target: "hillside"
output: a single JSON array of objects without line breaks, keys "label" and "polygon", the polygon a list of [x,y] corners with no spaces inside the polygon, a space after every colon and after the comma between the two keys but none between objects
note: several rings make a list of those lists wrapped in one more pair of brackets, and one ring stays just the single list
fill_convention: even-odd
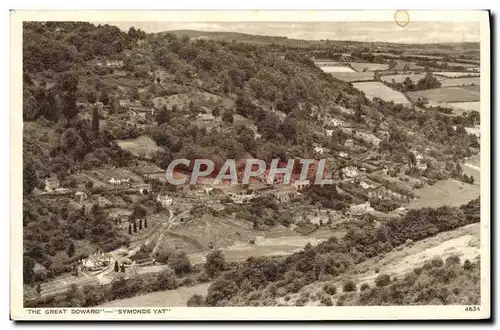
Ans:
[{"label": "hillside", "polygon": [[[88,284],[106,286],[105,297],[76,301],[83,306],[178,286],[189,273],[189,282],[199,277],[201,282],[215,279],[221,269],[216,269],[209,277],[199,268],[213,249],[228,251],[228,261],[244,268],[225,273],[211,285],[206,300],[212,305],[234,303],[250,289],[259,291],[261,286],[288,279],[298,268],[303,270],[294,286],[309,284],[327,267],[335,277],[353,264],[388,252],[410,239],[417,240],[479,220],[462,209],[446,207],[428,210],[427,190],[439,181],[450,190],[459,185],[467,201],[479,195],[473,177],[462,171],[463,158],[478,155],[479,137],[465,130],[479,121],[478,114],[455,115],[438,108],[421,109],[412,104],[396,104],[382,95],[370,97],[353,85],[324,72],[311,59],[321,49],[305,40],[301,51],[296,50],[289,39],[241,34],[188,31],[148,34],[132,28],[126,33],[110,25],[58,22],[24,24],[23,81],[23,175],[24,280],[31,304],[72,304],[71,297]],[[333,179],[332,185],[304,187],[294,183],[301,166],[294,167],[293,184],[284,184],[278,179],[268,185],[260,178],[248,185],[211,184],[208,177],[194,185],[174,186],[165,182],[165,170],[173,159],[213,159],[218,170],[226,159],[236,159],[239,175],[246,159],[263,159],[267,167],[274,158],[281,163],[302,158],[328,160],[323,175]],[[272,280],[260,278],[246,287],[230,286],[226,298],[213,290],[225,286],[224,277],[242,279],[241,269],[252,272],[262,264],[272,270]],[[320,243],[316,248],[294,254],[278,264],[270,257],[291,254],[287,241],[296,249],[298,242],[310,241]],[[339,42],[360,55],[366,44]],[[180,168],[177,176],[190,179],[192,164]],[[312,251],[318,252],[318,260],[301,259]],[[49,300],[68,291],[68,301]],[[405,212],[415,202],[423,208]],[[340,257],[332,269],[328,260]],[[267,258],[245,260],[241,255]],[[134,287],[145,276],[147,284]],[[387,44],[398,50],[405,45]],[[398,233],[389,237],[383,230]],[[91,287],[89,294],[100,289]],[[382,223],[381,229],[372,226]]]}]

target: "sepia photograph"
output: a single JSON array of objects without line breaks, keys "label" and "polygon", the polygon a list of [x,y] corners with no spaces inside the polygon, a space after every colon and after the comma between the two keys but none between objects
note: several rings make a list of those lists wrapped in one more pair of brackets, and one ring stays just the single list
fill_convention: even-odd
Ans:
[{"label": "sepia photograph", "polygon": [[477,319],[490,317],[490,30],[489,11],[244,11],[167,12],[100,11],[19,11],[11,11],[11,316],[14,320],[153,319],[199,320],[426,319]]}]

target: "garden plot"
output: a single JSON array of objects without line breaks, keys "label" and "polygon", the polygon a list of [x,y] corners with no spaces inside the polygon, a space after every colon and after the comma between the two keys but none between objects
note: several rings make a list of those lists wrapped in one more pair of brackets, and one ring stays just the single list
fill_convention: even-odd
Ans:
[{"label": "garden plot", "polygon": [[393,101],[394,103],[405,104],[410,104],[407,98],[400,92],[396,91],[392,89],[380,82],[377,81],[373,82],[362,82],[354,83],[353,86],[358,89],[364,92],[367,98],[371,98],[372,99],[376,97],[388,101]]},{"label": "garden plot", "polygon": [[414,102],[422,98],[424,98],[430,101],[439,102],[443,102],[447,103],[452,102],[472,102],[480,100],[480,95],[478,91],[470,90],[465,88],[457,87],[442,87],[433,89],[411,92],[407,92],[407,96]]}]

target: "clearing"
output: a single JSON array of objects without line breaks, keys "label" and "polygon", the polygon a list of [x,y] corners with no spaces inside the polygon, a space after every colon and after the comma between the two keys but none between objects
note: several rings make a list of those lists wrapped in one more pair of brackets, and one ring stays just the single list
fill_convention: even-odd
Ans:
[{"label": "clearing", "polygon": [[453,179],[449,179],[445,180],[439,181],[432,186],[427,186],[423,188],[414,190],[415,194],[421,198],[413,200],[405,207],[411,209],[416,209],[426,207],[439,207],[444,205],[459,206],[479,197],[480,191],[480,187],[475,184],[469,184]]},{"label": "clearing", "polygon": [[136,308],[149,307],[187,307],[187,300],[194,294],[205,296],[211,283],[205,283],[189,287],[181,287],[174,290],[160,291],[137,296],[129,298],[116,300],[105,303],[98,307],[132,307]]},{"label": "clearing", "polygon": [[363,82],[353,83],[354,87],[364,92],[367,98],[371,98],[372,99],[376,97],[380,98],[387,101],[392,101],[395,103],[406,104],[410,104],[407,98],[400,92],[396,91],[392,89],[380,82],[376,81],[372,82]]},{"label": "clearing", "polygon": [[153,154],[157,152],[164,152],[163,148],[159,147],[153,139],[146,135],[142,135],[134,139],[116,140],[119,147],[130,152],[137,157],[143,157],[151,160]]},{"label": "clearing", "polygon": [[480,101],[480,93],[473,90],[459,87],[443,87],[433,89],[411,92],[407,92],[408,97],[414,102],[421,98],[425,98],[431,101],[438,102],[443,102],[447,103],[452,102],[465,102]]}]

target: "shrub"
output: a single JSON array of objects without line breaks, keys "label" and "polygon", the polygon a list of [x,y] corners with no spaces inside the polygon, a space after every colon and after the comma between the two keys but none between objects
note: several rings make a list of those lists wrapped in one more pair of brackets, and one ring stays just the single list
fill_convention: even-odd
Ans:
[{"label": "shrub", "polygon": [[325,306],[333,306],[333,302],[331,298],[332,297],[328,297],[326,296],[321,299],[321,304]]},{"label": "shrub", "polygon": [[391,283],[391,279],[389,275],[385,274],[381,274],[375,279],[375,283],[377,287],[383,287],[388,285]]},{"label": "shrub", "polygon": [[208,275],[204,272],[202,272],[196,277],[196,281],[199,283],[205,283],[210,281],[210,279]]},{"label": "shrub", "polygon": [[327,293],[331,295],[335,295],[336,293],[336,286],[330,283],[329,284],[325,284],[323,287],[323,290]]},{"label": "shrub", "polygon": [[352,292],[356,291],[356,284],[351,280],[347,280],[349,281],[344,282],[343,287],[343,291],[346,292]]},{"label": "shrub", "polygon": [[196,294],[195,294],[189,298],[187,302],[187,306],[190,307],[201,307],[206,306],[205,300],[203,296]]},{"label": "shrub", "polygon": [[370,287],[367,283],[363,283],[360,288],[361,291],[364,291],[370,289]]},{"label": "shrub", "polygon": [[431,260],[431,263],[434,268],[435,267],[442,267],[444,264],[443,260],[439,257],[437,256],[435,257]]},{"label": "shrub", "polygon": [[473,269],[474,266],[467,258],[464,262],[463,268],[468,271]]}]

